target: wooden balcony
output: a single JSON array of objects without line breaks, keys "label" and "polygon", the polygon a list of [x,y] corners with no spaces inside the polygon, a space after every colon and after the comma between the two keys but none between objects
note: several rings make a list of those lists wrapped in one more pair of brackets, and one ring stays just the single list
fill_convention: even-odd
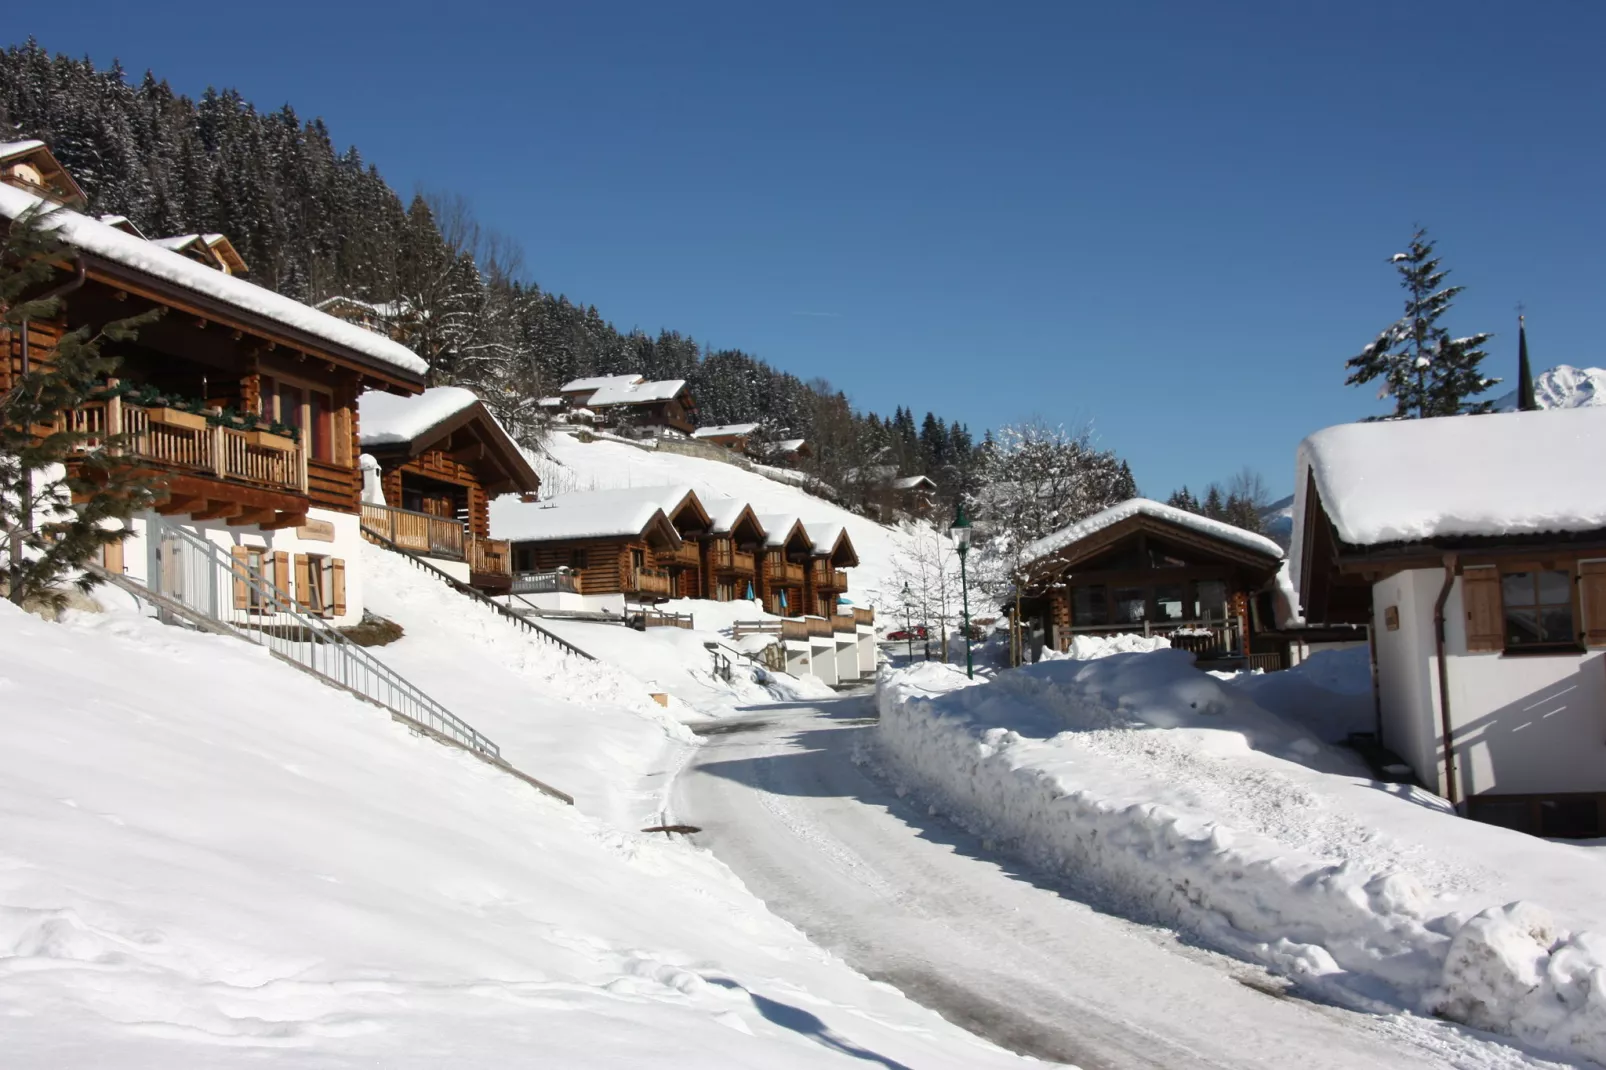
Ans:
[{"label": "wooden balcony", "polygon": [[777,635],[784,640],[807,641],[810,635],[808,623],[803,619],[785,619],[783,620],[741,621],[734,623],[732,631],[733,639],[739,639],[747,635],[760,634],[770,634]]},{"label": "wooden balcony", "polygon": [[844,570],[832,570],[829,589],[840,592],[848,590],[848,573]]},{"label": "wooden balcony", "polygon": [[479,537],[470,533],[464,535],[465,553],[472,573],[479,575],[507,577],[511,575],[511,550],[507,540],[495,540]]},{"label": "wooden balcony", "polygon": [[804,581],[805,570],[803,565],[785,560],[773,554],[766,558],[765,567],[765,576],[770,583],[778,585],[801,585]]},{"label": "wooden balcony", "polygon": [[115,436],[126,436],[121,455],[158,468],[281,492],[307,494],[308,474],[305,450],[292,439],[260,430],[246,430],[210,423],[205,416],[171,408],[146,408],[116,397],[86,404],[61,415],[57,426],[89,436],[81,448],[93,451]]},{"label": "wooden balcony", "polygon": [[755,554],[738,550],[728,541],[720,541],[715,543],[710,557],[712,570],[717,573],[738,573],[746,575],[753,575],[755,571]]},{"label": "wooden balcony", "polygon": [[460,560],[465,560],[465,527],[459,520],[403,509],[364,502],[362,506],[362,525],[387,539],[402,549],[431,556]]},{"label": "wooden balcony", "polygon": [[696,568],[700,566],[700,547],[696,541],[684,541],[677,549],[669,551],[658,551],[654,553],[654,563],[661,567]]},{"label": "wooden balcony", "polygon": [[817,616],[810,616],[803,618],[808,634],[812,638],[834,638],[834,628],[831,620],[825,617]]},{"label": "wooden balcony", "polygon": [[850,612],[845,614],[840,612],[830,618],[834,633],[839,636],[844,634],[856,635],[857,629],[855,616]]},{"label": "wooden balcony", "polygon": [[521,572],[513,574],[509,591],[513,594],[578,593],[577,576],[566,568],[543,572]]},{"label": "wooden balcony", "polygon": [[874,611],[873,607],[866,608],[862,607],[853,607],[852,612],[856,624],[866,626],[874,627]]},{"label": "wooden balcony", "polygon": [[634,574],[629,592],[641,595],[658,595],[667,599],[672,596],[671,581],[667,572],[659,568],[642,567],[634,570]]}]

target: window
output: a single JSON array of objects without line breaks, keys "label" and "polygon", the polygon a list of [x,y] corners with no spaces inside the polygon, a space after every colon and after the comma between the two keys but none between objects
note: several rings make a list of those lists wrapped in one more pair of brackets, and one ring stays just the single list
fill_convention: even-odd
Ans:
[{"label": "window", "polygon": [[300,388],[264,375],[261,380],[263,415],[269,419],[297,429],[303,446],[307,449],[309,458],[325,462],[334,462],[334,412],[331,395],[324,391]]},{"label": "window", "polygon": [[1161,622],[1176,622],[1184,619],[1184,606],[1183,589],[1181,585],[1156,587],[1155,598],[1157,611],[1156,619]]},{"label": "window", "polygon": [[1123,624],[1143,622],[1146,618],[1147,601],[1145,588],[1116,588],[1113,592],[1114,623]]},{"label": "window", "polygon": [[329,462],[333,461],[333,412],[331,395],[320,391],[309,391],[307,395],[309,408],[307,417],[309,457],[318,461]]},{"label": "window", "polygon": [[1220,580],[1203,580],[1196,583],[1195,618],[1201,620],[1225,620],[1227,614],[1226,583]]},{"label": "window", "polygon": [[588,565],[588,552],[583,549],[576,549],[571,551],[570,560],[570,567],[577,571],[585,569]]},{"label": "window", "polygon": [[1505,573],[1500,577],[1506,648],[1529,648],[1577,644],[1577,636],[1572,605],[1572,587],[1570,573],[1558,569]]},{"label": "window", "polygon": [[1087,626],[1104,624],[1108,622],[1106,590],[1103,586],[1080,586],[1072,589],[1072,626]]}]

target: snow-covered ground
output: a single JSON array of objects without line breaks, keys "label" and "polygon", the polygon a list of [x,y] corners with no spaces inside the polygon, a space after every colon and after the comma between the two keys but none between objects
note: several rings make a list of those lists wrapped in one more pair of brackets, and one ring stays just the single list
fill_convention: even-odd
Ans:
[{"label": "snow-covered ground", "polygon": [[1207,944],[1295,978],[1307,991],[1351,1006],[1442,1015],[1568,1055],[1606,1059],[1606,863],[1597,853],[1455,818],[1432,794],[1371,781],[1356,755],[1323,742],[1357,712],[1353,654],[1325,654],[1286,674],[1225,680],[1197,670],[1186,652],[1164,650],[1086,660],[1052,660],[971,684],[955,669],[929,664],[885,675],[880,682],[878,748],[885,765],[907,788],[983,837],[1041,868],[1064,874],[1125,915],[1175,926]]},{"label": "snow-covered ground", "polygon": [[775,918],[704,851],[637,830],[685,755],[683,729],[614,669],[568,658],[488,615],[480,622],[437,600],[441,584],[403,566],[393,575],[378,566],[370,588],[410,635],[385,653],[446,704],[498,740],[512,762],[577,794],[571,809],[463,753],[411,734],[381,711],[299,674],[246,643],[163,627],[121,608],[50,625],[0,605],[0,903],[0,1065],[23,1067],[828,1066],[966,1067],[1019,1065],[1021,1061],[973,1038],[885,986],[870,983]]},{"label": "snow-covered ground", "polygon": [[890,605],[895,541],[893,530],[810,494],[800,488],[741,467],[699,457],[649,449],[606,438],[583,443],[574,435],[555,431],[543,446],[550,460],[541,466],[544,481],[566,492],[627,487],[689,485],[699,493],[736,498],[750,503],[757,514],[795,514],[802,518],[807,528],[810,518],[844,525],[860,558],[860,566],[849,571],[849,596],[857,605]]}]

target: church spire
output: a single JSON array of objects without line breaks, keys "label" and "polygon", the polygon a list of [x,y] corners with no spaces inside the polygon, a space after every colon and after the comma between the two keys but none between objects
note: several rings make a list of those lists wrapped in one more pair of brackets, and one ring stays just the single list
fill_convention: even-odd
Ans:
[{"label": "church spire", "polygon": [[1535,396],[1525,332],[1525,316],[1519,313],[1519,334],[1518,411],[1536,411],[1540,408]]}]

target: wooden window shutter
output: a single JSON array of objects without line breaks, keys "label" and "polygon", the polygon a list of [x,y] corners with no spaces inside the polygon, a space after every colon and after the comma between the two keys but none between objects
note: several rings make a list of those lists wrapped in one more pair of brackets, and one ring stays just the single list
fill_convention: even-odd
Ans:
[{"label": "wooden window shutter", "polygon": [[1466,641],[1468,652],[1498,652],[1504,649],[1504,624],[1500,574],[1496,567],[1466,569],[1462,577],[1462,591],[1466,617]]},{"label": "wooden window shutter", "polygon": [[331,573],[331,594],[329,602],[334,616],[343,616],[346,612],[346,577],[345,573],[346,565],[343,559],[335,558],[330,561]]},{"label": "wooden window shutter", "polygon": [[295,554],[294,558],[296,603],[303,609],[309,608],[311,603],[312,577],[308,556],[304,554]]},{"label": "wooden window shutter", "polygon": [[236,610],[248,609],[250,603],[248,581],[250,575],[249,550],[243,546],[233,546],[230,551],[233,562],[233,603]]},{"label": "wooden window shutter", "polygon": [[290,556],[287,551],[274,551],[272,555],[272,581],[277,597],[284,606],[293,605],[291,597]]},{"label": "wooden window shutter", "polygon": [[1606,646],[1606,561],[1585,561],[1579,563],[1579,582],[1582,607],[1583,634],[1587,646]]}]

